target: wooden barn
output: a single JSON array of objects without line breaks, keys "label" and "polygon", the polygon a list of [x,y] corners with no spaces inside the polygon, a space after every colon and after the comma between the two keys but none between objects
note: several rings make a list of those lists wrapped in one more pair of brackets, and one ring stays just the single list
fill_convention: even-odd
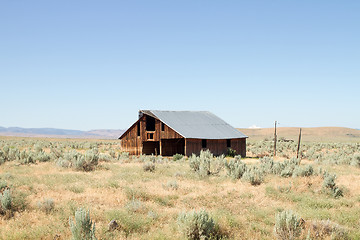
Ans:
[{"label": "wooden barn", "polygon": [[246,154],[246,140],[247,136],[231,126],[221,119],[210,112],[204,111],[169,111],[147,110],[140,110],[138,120],[120,136],[122,149],[128,152],[132,155],[149,154],[167,156],[171,156],[177,153],[188,156],[194,153],[198,155],[201,150],[209,149],[215,155],[220,155],[226,153],[229,147],[245,158]]}]

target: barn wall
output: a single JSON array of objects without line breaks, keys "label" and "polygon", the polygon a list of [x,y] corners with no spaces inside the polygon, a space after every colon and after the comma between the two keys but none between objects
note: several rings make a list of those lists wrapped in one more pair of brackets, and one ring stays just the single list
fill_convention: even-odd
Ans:
[{"label": "barn wall", "polygon": [[[143,151],[143,142],[147,142],[151,141],[160,143],[160,139],[178,139],[183,137],[166,125],[164,127],[164,131],[161,131],[161,121],[155,118],[155,131],[146,131],[146,119],[147,115],[144,114],[140,119],[131,126],[121,138],[121,144],[122,150],[128,152],[132,155],[138,155],[149,152],[149,150]],[[137,136],[137,130],[138,122],[140,122],[140,136]],[[148,133],[153,133],[153,139],[148,139]]]},{"label": "barn wall", "polygon": [[185,138],[180,138],[178,139],[162,139],[161,142],[161,155],[166,156],[172,156],[176,154],[180,154],[184,155]]},{"label": "barn wall", "polygon": [[121,143],[122,151],[128,152],[132,155],[138,155],[142,154],[142,141],[144,134],[139,137],[137,135],[137,123],[139,120],[140,124],[140,128],[143,128],[145,123],[143,120],[144,116],[132,125],[122,137],[121,139]]},{"label": "barn wall", "polygon": [[[208,149],[215,155],[217,155],[226,154],[227,150],[227,140],[225,139],[214,140],[212,139],[207,139],[207,147],[204,149],[202,147],[202,140],[200,139],[186,139],[185,147],[186,149],[186,155],[190,157],[193,152],[197,155],[199,155],[201,150],[204,150]],[[235,150],[237,154],[239,154],[243,157],[247,156],[246,155],[246,138],[242,138],[244,139],[231,139],[231,148]]]}]

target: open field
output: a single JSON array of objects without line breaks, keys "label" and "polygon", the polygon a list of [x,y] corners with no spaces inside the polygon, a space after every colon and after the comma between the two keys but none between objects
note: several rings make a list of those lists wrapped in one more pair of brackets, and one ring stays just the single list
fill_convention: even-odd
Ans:
[{"label": "open field", "polygon": [[[4,161],[0,167],[0,188],[10,190],[13,201],[9,211],[1,211],[0,222],[0,239],[55,239],[70,239],[72,235],[70,230],[69,219],[73,220],[76,210],[80,207],[90,210],[90,216],[96,224],[96,238],[104,239],[185,239],[179,219],[180,213],[203,209],[212,217],[219,227],[223,239],[274,239],[275,215],[284,210],[292,210],[305,220],[299,238],[304,240],[309,233],[312,237],[320,233],[323,239],[334,237],[341,239],[360,239],[360,167],[360,159],[357,154],[360,150],[360,145],[355,143],[319,144],[308,143],[302,147],[302,161],[288,160],[294,156],[294,143],[278,143],[279,154],[275,161],[267,157],[271,152],[271,142],[261,141],[251,142],[248,147],[248,154],[251,158],[241,160],[232,158],[194,158],[177,160],[152,156],[130,157],[122,153],[118,141],[101,141],[0,138],[0,151]],[[241,177],[229,168],[238,164],[247,169]],[[331,174],[336,174],[335,185],[329,188],[324,182]],[[108,223],[115,218],[120,226],[114,231],[108,231]],[[316,220],[330,220],[331,229],[326,231],[320,229],[325,223]],[[207,159],[211,159],[210,168],[204,170],[203,164]],[[256,183],[251,178],[251,173],[255,173]]]},{"label": "open field", "polygon": [[[313,128],[302,128],[302,140],[306,142],[360,142],[360,130],[348,128],[338,127],[317,127]],[[241,128],[237,128],[243,133],[250,137],[250,141],[264,140],[265,138],[269,139],[273,139],[274,133],[274,128],[261,128],[257,129]],[[297,141],[299,134],[299,128],[291,127],[278,127],[277,130],[278,139],[282,137],[287,139],[291,139]]]}]

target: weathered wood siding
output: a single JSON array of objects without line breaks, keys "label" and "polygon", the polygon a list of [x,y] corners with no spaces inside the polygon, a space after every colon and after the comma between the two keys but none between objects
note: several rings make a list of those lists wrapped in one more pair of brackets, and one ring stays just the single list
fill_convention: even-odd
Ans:
[{"label": "weathered wood siding", "polygon": [[[146,119],[147,115],[143,115],[143,116],[129,128],[121,138],[121,144],[122,150],[128,152],[132,155],[138,155],[143,154],[143,142],[148,141],[158,141],[160,144],[160,139],[176,139],[183,137],[180,135],[165,124],[164,127],[164,131],[161,131],[161,121],[155,118],[155,131],[146,131]],[[138,121],[140,124],[140,136],[137,136],[138,130]],[[153,133],[153,139],[148,139],[148,133]]]},{"label": "weathered wood siding", "polygon": [[[192,152],[199,156],[200,151],[203,150],[208,149],[215,155],[227,154],[226,153],[228,148],[227,145],[227,140],[225,139],[221,139],[217,140],[209,139],[205,140],[207,141],[206,148],[202,149],[202,139],[185,139],[186,153],[187,156],[191,156]],[[231,139],[231,148],[235,150],[237,154],[239,154],[243,157],[247,156],[246,155],[246,138],[241,138],[243,139]]]}]

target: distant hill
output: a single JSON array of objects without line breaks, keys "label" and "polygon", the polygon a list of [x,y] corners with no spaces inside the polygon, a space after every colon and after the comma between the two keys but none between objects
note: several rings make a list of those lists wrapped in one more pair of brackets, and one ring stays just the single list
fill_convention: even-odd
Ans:
[{"label": "distant hill", "polygon": [[[302,141],[311,141],[334,142],[360,142],[360,130],[356,129],[340,127],[317,127],[313,128],[302,128]],[[274,128],[263,128],[251,129],[237,128],[242,132],[248,136],[249,136],[249,140],[253,139],[254,140],[269,139],[273,139],[274,133]],[[278,139],[282,137],[287,139],[291,139],[297,141],[299,133],[299,128],[293,127],[281,127],[277,128]]]},{"label": "distant hill", "polygon": [[[10,128],[0,127],[0,136],[36,137],[61,138],[72,138],[95,139],[117,139],[125,130],[107,129],[101,129],[86,131],[62,129],[50,128],[31,128],[9,127]],[[302,128],[302,141],[341,142],[360,142],[360,130],[340,127],[318,127],[314,128]],[[274,128],[237,128],[242,132],[248,136],[250,141],[254,140],[273,139]],[[283,138],[297,141],[299,133],[299,128],[293,127],[279,127],[277,130],[278,139]]]},{"label": "distant hill", "polygon": [[7,136],[30,137],[41,137],[64,138],[76,138],[107,139],[117,139],[125,130],[115,130],[111,129],[101,130],[92,130],[88,131],[72,130],[65,129],[47,128],[29,128],[11,127],[7,128],[3,127],[0,127],[0,136]]}]

